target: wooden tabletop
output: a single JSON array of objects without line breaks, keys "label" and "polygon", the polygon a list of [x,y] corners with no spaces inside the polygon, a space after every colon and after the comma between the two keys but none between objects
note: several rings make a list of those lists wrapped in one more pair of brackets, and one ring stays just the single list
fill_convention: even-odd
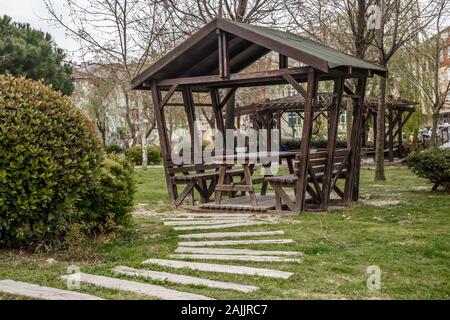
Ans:
[{"label": "wooden tabletop", "polygon": [[244,164],[251,162],[257,162],[262,159],[273,158],[271,159],[278,158],[294,158],[298,152],[292,151],[285,152],[281,151],[281,152],[254,153],[242,153],[230,155],[225,155],[215,156],[212,158],[214,162],[219,164],[228,163],[234,163],[238,162]]}]

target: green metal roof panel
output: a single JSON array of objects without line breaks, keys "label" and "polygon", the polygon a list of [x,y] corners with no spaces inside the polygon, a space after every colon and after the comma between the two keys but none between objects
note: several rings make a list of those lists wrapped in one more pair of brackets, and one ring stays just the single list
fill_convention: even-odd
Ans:
[{"label": "green metal roof panel", "polygon": [[249,30],[276,41],[321,59],[327,61],[329,68],[334,68],[342,66],[348,66],[356,68],[366,69],[383,72],[387,70],[381,66],[368,62],[341,52],[337,50],[322,44],[303,37],[292,33],[244,23],[232,22],[242,28]]}]

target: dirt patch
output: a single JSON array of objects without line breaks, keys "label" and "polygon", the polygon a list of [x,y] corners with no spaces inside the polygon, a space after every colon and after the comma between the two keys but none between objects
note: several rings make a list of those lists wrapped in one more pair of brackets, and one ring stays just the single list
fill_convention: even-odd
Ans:
[{"label": "dirt patch", "polygon": [[399,200],[365,200],[367,201],[363,201],[363,203],[370,205],[379,207],[388,206],[393,206],[401,204]]}]

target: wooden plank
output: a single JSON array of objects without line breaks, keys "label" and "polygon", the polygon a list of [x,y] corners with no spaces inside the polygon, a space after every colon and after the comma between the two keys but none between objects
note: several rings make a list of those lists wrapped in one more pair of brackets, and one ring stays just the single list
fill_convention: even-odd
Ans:
[{"label": "wooden plank", "polygon": [[307,96],[305,100],[304,120],[303,127],[301,148],[299,153],[301,157],[299,161],[298,172],[298,178],[296,188],[296,211],[300,212],[304,210],[306,196],[307,174],[309,158],[310,140],[311,140],[312,130],[313,106],[316,100],[317,92],[318,78],[315,70],[311,68],[308,73],[308,79]]},{"label": "wooden plank", "polygon": [[171,98],[178,87],[178,85],[172,85],[167,94],[165,95],[164,99],[160,102],[159,107],[160,109],[164,108],[167,103],[169,100]]},{"label": "wooden plank", "polygon": [[283,69],[279,70],[261,71],[242,73],[234,73],[230,74],[229,80],[223,80],[220,75],[204,76],[180,78],[169,79],[165,79],[158,82],[158,86],[171,86],[175,84],[182,85],[208,85],[221,84],[225,86],[228,84],[232,84],[235,86],[240,85],[242,86],[247,85],[252,85],[259,82],[259,81],[268,82],[275,80],[284,80],[282,75],[291,75],[295,78],[301,76],[306,77],[309,67],[297,67],[295,68]]},{"label": "wooden plank", "polygon": [[330,107],[330,113],[328,119],[329,124],[328,129],[328,138],[327,149],[328,153],[327,158],[327,162],[322,183],[323,187],[322,192],[322,201],[320,206],[322,210],[327,211],[329,203],[331,191],[333,186],[333,176],[334,164],[336,160],[334,156],[337,156],[336,147],[337,136],[338,130],[340,109],[342,102],[342,97],[344,88],[345,78],[343,77],[338,77],[334,82],[334,96],[332,105]]},{"label": "wooden plank", "polygon": [[347,170],[347,174],[344,193],[344,203],[348,205],[351,202],[355,200],[356,196],[359,192],[360,149],[361,147],[362,137],[361,133],[362,129],[362,123],[363,113],[362,113],[364,102],[366,82],[366,78],[359,78],[357,84],[357,93],[360,98],[354,103],[353,114],[353,120],[349,158]]},{"label": "wooden plank", "polygon": [[195,181],[189,183],[188,184],[183,191],[176,200],[175,204],[176,206],[180,206],[183,201],[184,201],[187,196],[187,195],[191,193],[196,183]]},{"label": "wooden plank", "polygon": [[170,153],[170,149],[168,140],[166,122],[165,124],[164,110],[160,108],[161,98],[161,94],[160,89],[156,86],[156,82],[152,81],[152,96],[154,105],[155,117],[160,140],[160,144],[163,157],[163,164],[165,172],[166,186],[168,191],[169,197],[169,201],[172,206],[176,206],[177,192],[176,185],[173,184],[168,171],[168,163],[166,158]]},{"label": "wooden plank", "polygon": [[307,93],[305,89],[290,75],[288,74],[286,74],[282,77],[291,85],[292,85],[295,90],[301,95],[305,98],[307,97]]}]

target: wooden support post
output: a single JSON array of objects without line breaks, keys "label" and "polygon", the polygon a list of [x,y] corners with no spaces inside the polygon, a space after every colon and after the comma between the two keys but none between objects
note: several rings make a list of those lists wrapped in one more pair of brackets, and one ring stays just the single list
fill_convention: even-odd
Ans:
[{"label": "wooden support post", "polygon": [[360,163],[361,159],[360,155],[362,139],[361,130],[362,132],[362,123],[364,103],[366,82],[366,78],[359,78],[357,82],[357,90],[356,94],[359,96],[354,103],[353,114],[353,122],[350,149],[349,151],[350,155],[347,170],[347,175],[345,184],[344,199],[344,203],[348,204],[353,201],[357,201],[359,194],[359,185]]},{"label": "wooden support post", "polygon": [[301,142],[299,167],[296,189],[296,204],[295,202],[296,211],[302,212],[305,208],[306,191],[308,179],[308,168],[310,148],[310,142],[312,133],[313,117],[313,109],[316,101],[318,81],[318,76],[315,70],[311,68],[308,73],[308,82],[307,93],[305,101],[304,119]]},{"label": "wooden support post", "polygon": [[164,108],[160,108],[161,102],[161,92],[154,80],[152,83],[152,93],[153,101],[155,108],[154,108],[156,120],[160,141],[161,150],[163,155],[163,160],[164,168],[165,172],[166,184],[168,191],[170,204],[174,207],[176,207],[177,192],[177,188],[175,184],[171,181],[171,176],[168,170],[168,166],[167,162],[170,155],[170,150],[169,139],[167,135],[167,130],[164,113]]},{"label": "wooden support post", "polygon": [[223,32],[217,29],[218,39],[219,64],[218,68],[219,70],[219,76],[223,79],[229,79],[230,77],[230,73],[229,52],[228,43],[226,33]]},{"label": "wooden support post", "polygon": [[394,114],[392,109],[389,109],[388,114],[388,140],[389,158],[389,162],[393,162],[394,160]]},{"label": "wooden support post", "polygon": [[377,138],[377,113],[373,112],[372,111],[373,123],[373,145],[375,149]]},{"label": "wooden support post", "polygon": [[403,125],[402,116],[403,112],[399,110],[398,132],[398,153],[401,159],[403,156],[403,131],[402,133]]},{"label": "wooden support post", "polygon": [[224,152],[226,148],[225,144],[226,140],[225,131],[225,126],[222,111],[220,107],[220,98],[218,90],[218,89],[213,88],[215,89],[211,89],[211,100],[212,102],[215,119],[216,125],[216,129],[220,132],[221,132],[223,140],[222,143],[223,150]]},{"label": "wooden support post", "polygon": [[339,121],[340,108],[342,100],[343,91],[344,77],[338,77],[334,82],[334,91],[333,103],[331,104],[328,119],[328,131],[327,154],[327,158],[324,176],[322,180],[322,195],[321,210],[325,211],[328,210],[330,195],[332,190],[332,186],[334,166],[334,158],[336,147],[337,134]]}]

